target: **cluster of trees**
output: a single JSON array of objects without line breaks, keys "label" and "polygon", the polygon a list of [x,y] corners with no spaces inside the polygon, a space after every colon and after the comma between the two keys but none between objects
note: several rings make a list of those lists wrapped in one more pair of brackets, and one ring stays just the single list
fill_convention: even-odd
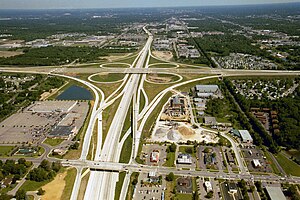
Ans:
[{"label": "cluster of trees", "polygon": [[246,182],[243,178],[242,180],[238,182],[238,185],[241,190],[242,196],[243,194],[243,199],[245,200],[249,200],[248,191],[246,184]]},{"label": "cluster of trees", "polygon": [[[228,80],[224,80],[224,81],[240,106],[246,114],[253,128],[253,130],[261,136],[265,145],[269,147],[271,152],[276,152],[279,150],[278,145],[284,146],[289,149],[294,148],[300,150],[300,136],[298,133],[300,126],[299,122],[300,120],[300,89],[299,85],[295,90],[294,93],[286,97],[271,101],[267,99],[263,99],[257,100],[246,99],[242,94],[236,93],[233,84]],[[280,129],[280,134],[273,134],[271,137],[266,131],[262,124],[249,112],[251,107],[265,108],[269,108],[278,112],[279,125]],[[291,85],[292,79],[288,80],[284,82]],[[255,140],[261,140],[254,134]],[[296,78],[295,81],[299,83],[299,78]]]},{"label": "cluster of trees", "polygon": [[299,200],[300,198],[300,196],[298,192],[299,186],[297,185],[288,185],[284,187],[287,187],[287,191],[286,189],[285,194],[289,197],[290,197],[291,200]]},{"label": "cluster of trees", "polygon": [[5,65],[17,65],[38,66],[61,65],[70,63],[74,61],[82,62],[86,62],[96,60],[98,60],[100,56],[105,56],[109,54],[107,53],[114,52],[118,52],[121,50],[114,50],[102,49],[95,47],[62,47],[55,46],[51,47],[48,47],[24,49],[24,54],[6,58],[0,58],[0,64]]},{"label": "cluster of trees", "polygon": [[167,151],[167,153],[171,152],[175,152],[177,147],[176,148],[176,144],[175,143],[171,143],[173,144],[169,145],[166,151]]},{"label": "cluster of trees", "polygon": [[13,175],[13,179],[12,182],[13,184],[27,173],[28,169],[31,167],[32,163],[33,162],[27,161],[23,158],[20,158],[17,162],[14,160],[7,160],[3,163],[0,159],[0,181],[4,179],[10,175]]},{"label": "cluster of trees", "polygon": [[253,137],[255,144],[260,146],[263,143],[267,146],[272,153],[276,153],[280,150],[279,149],[278,145],[272,137],[265,129],[261,123],[251,114],[250,109],[250,100],[246,99],[242,94],[236,93],[234,85],[233,85],[229,79],[224,79],[224,82],[232,96],[233,96],[235,100],[239,105],[242,110],[246,115],[245,117],[241,112],[240,116],[240,120],[242,123],[241,125],[248,130]]},{"label": "cluster of trees", "polygon": [[262,51],[257,47],[252,45],[252,40],[245,37],[245,36],[241,35],[223,34],[225,35],[221,35],[205,36],[201,38],[195,38],[195,40],[201,47],[204,51],[209,52],[213,52],[217,53],[222,56],[227,56],[231,53],[243,53],[247,54],[258,55],[262,54]]},{"label": "cluster of trees", "polygon": [[39,167],[32,170],[28,173],[27,178],[29,180],[35,181],[37,182],[41,182],[46,180],[50,180],[54,178],[56,174],[61,168],[62,166],[60,162],[52,162],[52,163],[47,160],[43,160],[39,166]]},{"label": "cluster of trees", "polygon": [[[0,120],[4,119],[6,117],[21,107],[24,107],[28,105],[32,102],[38,100],[39,100],[40,96],[43,92],[50,91],[50,89],[57,88],[64,84],[64,80],[62,78],[54,77],[47,77],[40,75],[35,75],[35,79],[21,84],[22,91],[14,92],[10,92],[8,97],[6,94],[8,93],[4,90],[0,90]],[[29,90],[29,88],[36,84],[38,85],[34,88],[34,90]],[[9,103],[5,103],[10,99],[11,99]]]}]

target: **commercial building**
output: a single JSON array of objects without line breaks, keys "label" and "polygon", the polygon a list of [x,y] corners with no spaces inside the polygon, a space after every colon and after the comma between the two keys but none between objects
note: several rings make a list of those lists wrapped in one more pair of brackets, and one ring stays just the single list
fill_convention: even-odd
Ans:
[{"label": "commercial building", "polygon": [[219,92],[219,88],[218,85],[196,85],[196,87],[195,88],[197,93],[211,93],[215,94],[215,93]]},{"label": "commercial building", "polygon": [[207,181],[205,181],[204,184],[207,192],[214,190],[212,188],[211,182]]},{"label": "commercial building", "polygon": [[177,163],[180,164],[192,164],[192,158],[190,154],[179,154],[177,159]]},{"label": "commercial building", "polygon": [[70,139],[69,138],[77,133],[77,128],[74,126],[57,126],[49,133],[48,137],[51,138]]},{"label": "commercial building", "polygon": [[250,134],[247,130],[239,130],[239,133],[241,137],[243,143],[253,143],[253,140]]},{"label": "commercial building", "polygon": [[211,126],[217,125],[217,122],[215,117],[204,117],[204,124],[207,125],[213,125]]},{"label": "commercial building", "polygon": [[159,151],[157,150],[155,150],[151,152],[150,158],[150,162],[157,162],[155,163],[159,162]]},{"label": "commercial building", "polygon": [[254,167],[257,168],[263,167],[262,166],[259,160],[257,159],[253,159],[252,162]]},{"label": "commercial building", "polygon": [[271,200],[286,200],[286,198],[283,193],[280,187],[276,187],[266,186],[266,190],[268,195],[270,199]]}]

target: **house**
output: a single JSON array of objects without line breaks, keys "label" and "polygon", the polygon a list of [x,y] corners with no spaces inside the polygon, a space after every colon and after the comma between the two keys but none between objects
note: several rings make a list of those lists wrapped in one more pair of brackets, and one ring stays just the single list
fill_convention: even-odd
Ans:
[{"label": "house", "polygon": [[238,192],[238,188],[236,184],[232,182],[228,183],[228,191],[233,194]]},{"label": "house", "polygon": [[192,164],[192,158],[190,154],[179,154],[177,158],[177,163],[180,164]]}]

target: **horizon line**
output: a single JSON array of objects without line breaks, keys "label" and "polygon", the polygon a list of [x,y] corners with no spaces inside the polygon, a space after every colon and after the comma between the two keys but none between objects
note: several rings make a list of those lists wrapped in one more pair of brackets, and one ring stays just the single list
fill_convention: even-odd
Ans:
[{"label": "horizon line", "polygon": [[186,8],[205,7],[228,7],[247,6],[252,6],[271,5],[291,4],[300,4],[300,1],[294,2],[290,1],[292,2],[278,2],[270,3],[264,2],[266,3],[240,4],[230,4],[210,5],[190,5],[184,6],[180,5],[176,6],[146,6],[144,7],[140,6],[132,7],[94,7],[72,8],[47,8],[0,8],[0,10],[81,10],[100,9],[143,9],[150,8],[148,9],[155,8]]}]

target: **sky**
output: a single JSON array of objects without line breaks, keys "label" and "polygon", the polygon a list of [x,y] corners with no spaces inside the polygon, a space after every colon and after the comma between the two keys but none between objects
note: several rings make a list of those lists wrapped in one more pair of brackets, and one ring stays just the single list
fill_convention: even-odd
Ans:
[{"label": "sky", "polygon": [[65,8],[69,9],[88,8],[112,8],[135,7],[165,7],[188,6],[195,6],[218,5],[240,5],[249,4],[272,3],[300,2],[300,0],[0,0],[0,9],[58,9]]}]

